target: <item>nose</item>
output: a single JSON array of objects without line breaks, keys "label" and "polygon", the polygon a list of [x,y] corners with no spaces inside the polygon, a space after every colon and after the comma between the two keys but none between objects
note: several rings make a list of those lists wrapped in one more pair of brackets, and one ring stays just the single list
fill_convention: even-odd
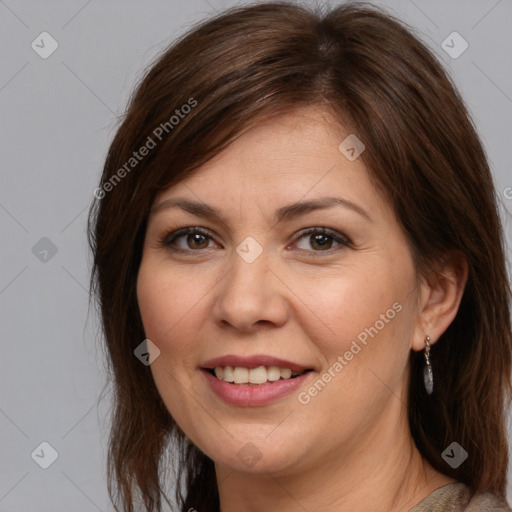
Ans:
[{"label": "nose", "polygon": [[265,250],[255,261],[249,263],[234,251],[231,268],[218,285],[216,298],[213,308],[213,313],[216,323],[224,327],[229,326],[243,332],[253,332],[260,328],[280,327],[286,323],[289,313],[288,302],[285,295],[287,289],[283,283],[268,266],[269,262]]}]

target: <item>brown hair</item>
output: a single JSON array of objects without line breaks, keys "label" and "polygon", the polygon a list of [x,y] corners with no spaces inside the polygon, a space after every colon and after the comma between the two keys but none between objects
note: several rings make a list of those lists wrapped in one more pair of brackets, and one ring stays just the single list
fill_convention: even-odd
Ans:
[{"label": "brown hair", "polygon": [[[193,28],[162,54],[145,75],[129,103],[126,115],[110,147],[101,180],[101,193],[90,210],[89,235],[95,261],[91,281],[99,302],[115,389],[108,462],[108,489],[114,503],[119,497],[122,511],[132,511],[138,493],[148,511],[161,511],[163,476],[168,468],[164,455],[172,443],[177,455],[176,496],[180,510],[218,511],[218,494],[213,461],[197,449],[174,422],[156,390],[149,367],[142,365],[132,352],[145,337],[136,299],[136,281],[149,209],[158,191],[177,183],[218,153],[252,124],[304,106],[317,105],[327,108],[366,144],[363,162],[393,208],[407,238],[419,276],[426,277],[450,250],[460,251],[468,260],[469,276],[457,317],[431,350],[436,382],[434,393],[429,397],[422,386],[422,352],[412,352],[408,410],[411,432],[419,450],[435,469],[470,486],[474,492],[487,490],[504,497],[508,459],[504,406],[510,402],[511,331],[509,307],[510,299],[501,228],[490,170],[481,144],[463,102],[450,79],[428,49],[402,23],[369,4],[342,5],[326,13],[288,3],[263,3],[228,11]],[[440,453],[455,440],[469,453],[469,458],[455,470],[446,464]],[[131,163],[134,150],[155,143],[146,156]]]}]

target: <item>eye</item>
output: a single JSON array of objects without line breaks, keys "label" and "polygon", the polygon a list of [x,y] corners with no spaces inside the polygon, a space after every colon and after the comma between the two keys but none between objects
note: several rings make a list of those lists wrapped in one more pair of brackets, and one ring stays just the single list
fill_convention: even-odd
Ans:
[{"label": "eye", "polygon": [[207,232],[199,228],[193,227],[184,228],[166,235],[164,239],[161,241],[162,245],[173,250],[182,251],[198,250],[210,248],[210,242],[213,242],[211,235]]},{"label": "eye", "polygon": [[350,242],[346,237],[335,231],[324,227],[313,227],[301,232],[295,243],[298,249],[317,252],[332,252],[333,246],[335,250],[350,246]]},{"label": "eye", "polygon": [[[351,246],[348,238],[334,230],[324,227],[313,227],[300,232],[298,237],[294,243],[295,246],[302,251],[317,252],[327,252],[331,253],[345,247]],[[162,246],[172,251],[183,252],[198,251],[214,247],[215,242],[209,232],[199,227],[186,227],[168,234],[160,241]]]}]

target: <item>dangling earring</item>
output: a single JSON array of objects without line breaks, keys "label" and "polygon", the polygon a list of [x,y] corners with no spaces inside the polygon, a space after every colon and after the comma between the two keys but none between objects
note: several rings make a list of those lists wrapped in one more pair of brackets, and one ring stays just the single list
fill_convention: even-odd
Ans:
[{"label": "dangling earring", "polygon": [[427,394],[432,394],[433,390],[433,372],[432,367],[430,361],[430,337],[427,335],[425,338],[425,345],[424,354],[426,363],[423,371],[424,383]]}]

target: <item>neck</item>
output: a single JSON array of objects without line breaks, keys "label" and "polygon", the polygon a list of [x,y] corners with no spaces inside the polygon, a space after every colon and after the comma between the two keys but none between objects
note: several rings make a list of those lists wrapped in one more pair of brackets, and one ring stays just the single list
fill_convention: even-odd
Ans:
[{"label": "neck", "polygon": [[[221,512],[290,512],[300,510],[335,510],[339,512],[368,512],[381,511],[406,512],[439,487],[455,481],[433,469],[418,451],[410,434],[407,418],[396,421],[401,415],[396,403],[397,410],[387,410],[388,419],[378,422],[378,428],[371,427],[357,436],[357,443],[346,442],[336,450],[330,450],[319,457],[303,457],[310,460],[294,471],[274,473],[265,472],[255,473],[241,472],[216,463],[216,471],[219,490]],[[394,413],[395,421],[389,421]]]}]

